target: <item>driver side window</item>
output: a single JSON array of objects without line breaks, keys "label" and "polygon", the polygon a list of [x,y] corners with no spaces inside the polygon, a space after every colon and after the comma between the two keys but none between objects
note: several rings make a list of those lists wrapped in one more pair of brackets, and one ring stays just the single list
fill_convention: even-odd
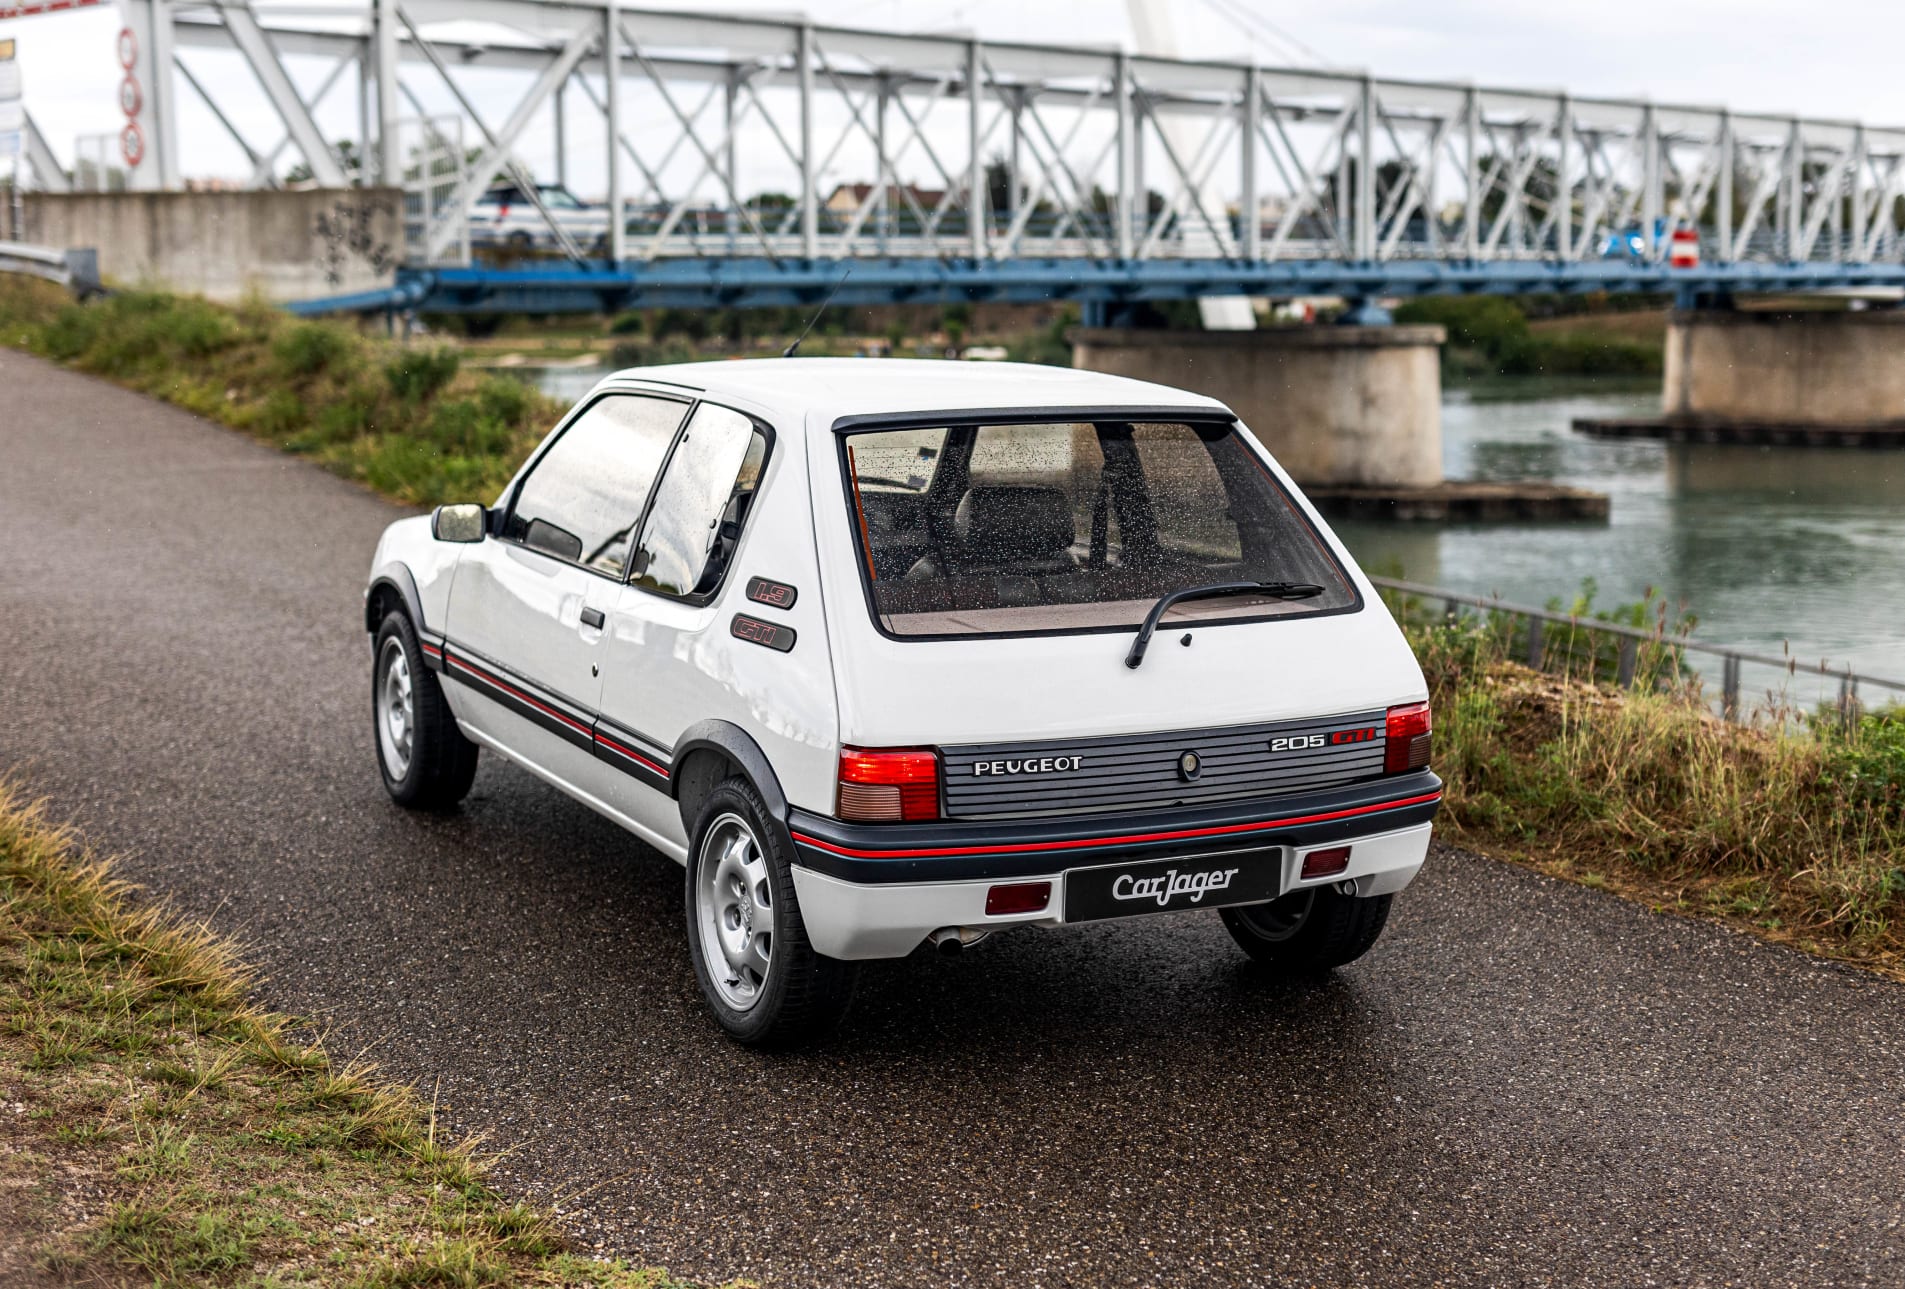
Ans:
[{"label": "driver side window", "polygon": [[645,396],[610,393],[587,407],[546,451],[520,486],[502,535],[535,551],[619,580],[626,570],[632,536],[669,446],[688,408],[684,402]]}]

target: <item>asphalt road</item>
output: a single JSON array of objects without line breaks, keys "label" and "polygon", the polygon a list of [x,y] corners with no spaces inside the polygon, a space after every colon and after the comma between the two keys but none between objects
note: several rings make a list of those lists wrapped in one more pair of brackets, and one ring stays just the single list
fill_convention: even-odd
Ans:
[{"label": "asphalt road", "polygon": [[1284,985],[1249,966],[1211,914],[998,939],[951,963],[925,957],[873,967],[844,1034],[816,1054],[765,1057],[728,1045],[701,1012],[679,926],[680,870],[525,774],[489,759],[461,815],[419,819],[388,804],[373,767],[360,587],[376,534],[398,511],[352,486],[176,410],[0,350],[0,762],[126,861],[131,875],[251,945],[272,1004],[326,1018],[335,1051],[359,1050],[442,1099],[449,1122],[511,1149],[504,1183],[562,1208],[578,1242],[712,1280],[742,1274],[771,1285],[1165,1284],[1901,1284],[1905,1270],[1905,989],[1452,850],[1439,849],[1371,955],[1322,985]]}]

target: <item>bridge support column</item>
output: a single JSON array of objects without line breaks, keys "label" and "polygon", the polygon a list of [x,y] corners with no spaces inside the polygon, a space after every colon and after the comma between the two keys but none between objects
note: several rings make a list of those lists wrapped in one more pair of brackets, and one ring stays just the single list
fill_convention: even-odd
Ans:
[{"label": "bridge support column", "polygon": [[1707,422],[1836,427],[1905,422],[1905,312],[1886,310],[1781,314],[1716,310],[1676,312],[1670,323],[1666,344],[1662,413],[1669,418]]},{"label": "bridge support column", "polygon": [[1643,437],[1696,442],[1836,446],[1905,447],[1905,311],[1884,310],[1780,313],[1721,309],[1677,310],[1667,332],[1661,416],[1644,418],[1576,420],[1576,428],[1597,437]]},{"label": "bridge support column", "polygon": [[1216,397],[1230,406],[1300,484],[1414,489],[1433,488],[1443,482],[1438,349],[1445,335],[1439,326],[1324,326],[1237,332],[1211,332],[1084,329],[1074,334],[1074,363],[1077,367],[1183,387]]}]

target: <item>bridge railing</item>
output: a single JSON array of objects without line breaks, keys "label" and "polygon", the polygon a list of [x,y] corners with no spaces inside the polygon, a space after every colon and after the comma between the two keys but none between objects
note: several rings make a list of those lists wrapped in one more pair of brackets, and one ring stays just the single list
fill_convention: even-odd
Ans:
[{"label": "bridge railing", "polygon": [[[1729,720],[1742,720],[1749,714],[1742,701],[1742,669],[1749,666],[1765,669],[1788,680],[1804,676],[1836,685],[1834,701],[1844,717],[1860,711],[1862,689],[1905,696],[1905,681],[1863,674],[1842,666],[1720,645],[1654,630],[1388,577],[1370,578],[1392,601],[1392,607],[1419,610],[1439,606],[1445,620],[1460,620],[1467,609],[1510,624],[1514,644],[1529,667],[1537,669],[1578,662],[1572,643],[1582,636],[1613,642],[1611,665],[1603,670],[1597,653],[1590,661],[1588,674],[1629,687],[1642,680],[1659,679],[1662,661],[1675,676],[1688,655],[1716,659],[1720,670],[1718,711]],[[1769,689],[1769,697],[1790,699],[1791,695]]]},{"label": "bridge railing", "polygon": [[[355,154],[373,159],[374,179],[396,186],[409,164],[400,117],[449,100],[476,155],[451,197],[419,233],[418,262],[454,262],[469,211],[493,177],[518,166],[531,122],[557,117],[556,180],[584,145],[607,193],[609,257],[624,262],[686,257],[800,259],[887,255],[982,263],[1007,259],[1403,262],[1666,262],[1675,225],[1698,226],[1707,263],[1905,264],[1905,130],[1700,106],[1381,77],[1354,72],[1136,56],[1113,49],[874,31],[802,20],[621,7],[606,0],[372,0],[355,10],[157,5],[190,87],[216,101],[225,84],[257,82],[271,96],[286,137],[274,147],[240,137],[262,184],[299,152],[320,182],[349,175],[349,159],[325,145],[300,78],[283,74],[281,55],[331,60],[319,97],[355,65],[368,92]],[[155,106],[177,88],[168,68],[149,75],[141,120],[163,132],[180,115]],[[697,232],[691,217],[714,209],[731,223],[720,237]],[[586,253],[546,209],[550,242],[569,254]],[[236,135],[247,109],[214,101],[214,118]],[[252,77],[211,75],[218,59],[249,65]],[[162,158],[190,157],[169,137],[152,148]]]}]

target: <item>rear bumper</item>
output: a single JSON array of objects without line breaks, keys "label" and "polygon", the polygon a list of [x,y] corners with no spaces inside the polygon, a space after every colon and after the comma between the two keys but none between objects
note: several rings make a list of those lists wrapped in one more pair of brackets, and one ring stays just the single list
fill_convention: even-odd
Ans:
[{"label": "rear bumper", "polygon": [[[832,958],[863,959],[905,956],[934,931],[948,926],[990,931],[1016,925],[1058,925],[1066,921],[1064,874],[1069,870],[1188,856],[1212,859],[1279,849],[1282,891],[1354,881],[1361,897],[1397,892],[1411,881],[1424,861],[1442,784],[1425,773],[1280,801],[1275,815],[1265,814],[1262,804],[1125,817],[978,825],[954,823],[889,827],[853,826],[795,811],[790,822],[798,856],[793,875],[807,933],[816,950]],[[1051,903],[1038,912],[993,916],[985,914],[987,892],[998,882],[1051,881]],[[1306,882],[1300,877],[1303,856],[1312,849],[1351,844],[1350,866],[1344,872]]]}]

